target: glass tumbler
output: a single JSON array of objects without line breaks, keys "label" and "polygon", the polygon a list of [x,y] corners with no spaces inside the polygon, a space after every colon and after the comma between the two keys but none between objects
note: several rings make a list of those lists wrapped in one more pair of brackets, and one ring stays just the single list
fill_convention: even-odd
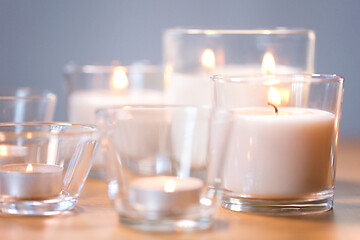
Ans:
[{"label": "glass tumbler", "polygon": [[235,29],[231,30],[221,29],[186,29],[176,28],[165,30],[163,37],[163,60],[165,64],[165,90],[167,103],[172,104],[203,105],[211,105],[211,90],[209,76],[216,75],[238,76],[265,73],[263,74],[270,74],[314,73],[315,39],[315,32],[311,30],[301,29],[290,29],[282,28],[258,30],[247,30]]},{"label": "glass tumbler", "polygon": [[85,125],[65,123],[50,123],[43,122],[39,123],[5,123],[0,125],[0,212],[5,214],[26,215],[54,215],[73,208],[75,205],[92,163],[92,157],[94,149],[96,145],[96,128],[89,125]]},{"label": "glass tumbler", "polygon": [[156,231],[184,231],[209,228],[212,222],[212,215],[217,205],[219,193],[216,188],[208,188],[206,181],[206,164],[208,157],[208,144],[211,110],[207,108],[184,106],[142,106],[133,105],[114,108],[101,109],[97,113],[97,121],[101,134],[101,140],[106,169],[108,185],[108,194],[115,208],[119,214],[121,223],[137,229]]},{"label": "glass tumbler", "polygon": [[222,183],[224,194],[222,201],[222,207],[235,211],[275,214],[305,214],[325,211],[333,208],[335,161],[336,151],[338,139],[343,91],[343,78],[335,75],[312,75],[278,75],[251,77],[237,77],[213,76],[215,112],[226,113],[230,123],[222,132],[226,141],[226,148],[222,148],[215,145],[213,150],[220,153],[216,165],[224,165]]},{"label": "glass tumbler", "polygon": [[41,90],[30,88],[22,87],[24,88],[12,88],[0,87],[0,122],[24,122],[47,121],[51,121],[53,118],[56,102],[56,95],[47,90]]}]

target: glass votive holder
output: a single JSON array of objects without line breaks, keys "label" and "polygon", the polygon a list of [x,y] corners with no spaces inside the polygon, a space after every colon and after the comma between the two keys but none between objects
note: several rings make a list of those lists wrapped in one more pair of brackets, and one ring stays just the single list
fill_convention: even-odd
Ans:
[{"label": "glass votive holder", "polygon": [[92,154],[96,145],[96,128],[89,125],[85,125],[65,123],[52,123],[39,122],[35,123],[5,123],[0,125],[0,213],[6,214],[23,215],[54,215],[70,209],[74,208],[76,202],[92,164]]},{"label": "glass votive holder", "polygon": [[222,206],[227,209],[235,211],[272,214],[304,214],[320,212],[332,209],[333,205],[335,164],[335,160],[339,131],[342,99],[343,95],[343,78],[335,75],[270,75],[272,76],[237,77],[213,76],[215,112],[226,112],[230,120],[227,128],[223,132],[226,148],[216,149],[216,144],[213,151],[221,153],[215,161],[224,166],[222,182],[224,193],[222,200]]},{"label": "glass votive holder", "polygon": [[[144,105],[151,104],[159,104],[163,103],[163,74],[162,67],[153,65],[136,64],[128,66],[112,65],[80,65],[70,64],[65,67],[65,86],[67,98],[67,115],[70,122],[90,124],[95,124],[95,113],[97,109],[105,107],[127,104],[140,104]],[[97,152],[93,166],[91,176],[100,178],[104,177],[103,165],[103,161],[99,152]]]},{"label": "glass votive holder", "polygon": [[213,213],[217,206],[219,196],[216,188],[208,188],[206,182],[206,164],[208,156],[208,149],[209,127],[211,112],[209,108],[205,108],[186,106],[141,106],[131,105],[99,110],[97,114],[97,122],[101,135],[102,150],[104,154],[108,185],[108,193],[116,210],[119,214],[121,223],[127,226],[141,230],[158,231],[186,231],[200,229],[205,229],[211,226]]},{"label": "glass votive holder", "polygon": [[24,87],[20,88],[12,88],[0,87],[0,122],[24,122],[47,121],[52,121],[55,109],[56,101],[56,95],[47,90],[43,90]]},{"label": "glass votive holder", "polygon": [[209,78],[212,75],[217,75],[238,76],[256,74],[279,74],[314,73],[315,37],[315,32],[311,30],[293,29],[282,28],[263,30],[242,30],[208,29],[186,29],[177,28],[165,30],[163,38],[163,46],[165,69],[165,92],[167,104],[211,105],[211,90]]}]

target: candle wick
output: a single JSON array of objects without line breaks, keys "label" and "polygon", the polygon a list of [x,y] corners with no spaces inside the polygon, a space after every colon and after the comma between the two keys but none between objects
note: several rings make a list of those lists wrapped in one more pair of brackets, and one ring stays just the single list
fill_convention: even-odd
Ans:
[{"label": "candle wick", "polygon": [[273,107],[274,107],[275,113],[277,116],[278,112],[278,108],[273,104],[269,102],[266,104],[269,105]]}]

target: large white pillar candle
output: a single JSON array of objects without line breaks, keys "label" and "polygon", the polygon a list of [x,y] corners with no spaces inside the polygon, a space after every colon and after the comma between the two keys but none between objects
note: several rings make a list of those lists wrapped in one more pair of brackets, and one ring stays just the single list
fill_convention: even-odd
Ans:
[{"label": "large white pillar candle", "polygon": [[129,192],[129,201],[136,209],[145,211],[167,213],[194,206],[199,203],[200,200],[203,183],[200,179],[194,178],[181,178],[169,176],[157,176],[155,177],[150,177],[138,178],[130,183]]},{"label": "large white pillar candle", "polygon": [[225,166],[224,177],[224,185],[225,189],[245,198],[283,200],[307,198],[313,194],[327,189],[332,186],[332,153],[331,148],[333,136],[335,117],[332,113],[316,109],[283,107],[278,108],[278,114],[274,114],[274,107],[265,108],[241,108],[236,110],[230,139],[230,148],[226,157],[228,161]]},{"label": "large white pillar candle", "polygon": [[0,166],[0,194],[4,197],[33,200],[49,198],[60,194],[62,187],[62,180],[63,168],[59,166],[55,165],[32,163],[30,164],[20,163],[18,164],[8,164]]}]

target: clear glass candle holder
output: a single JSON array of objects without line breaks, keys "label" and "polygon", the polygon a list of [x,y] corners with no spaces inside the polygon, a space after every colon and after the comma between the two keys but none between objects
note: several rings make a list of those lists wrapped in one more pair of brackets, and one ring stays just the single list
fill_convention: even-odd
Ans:
[{"label": "clear glass candle holder", "polygon": [[0,122],[24,122],[47,121],[52,121],[55,109],[56,101],[56,95],[47,90],[42,90],[30,88],[22,87],[24,88],[12,88],[0,87]]},{"label": "clear glass candle holder", "polygon": [[212,79],[214,86],[214,91],[215,112],[227,115],[228,123],[227,127],[220,130],[223,135],[224,143],[213,146],[213,151],[218,153],[218,157],[214,159],[214,166],[223,165],[222,187],[224,191],[222,206],[229,210],[246,212],[276,214],[303,214],[321,212],[332,209],[334,192],[335,158],[339,132],[341,109],[343,93],[343,78],[335,75],[270,75],[272,76],[237,77],[215,76]]},{"label": "clear glass candle holder", "polygon": [[5,123],[0,125],[0,212],[4,214],[25,215],[54,215],[73,208],[75,205],[91,166],[93,152],[96,145],[96,130],[93,126],[67,123],[39,123]]},{"label": "clear glass candle holder", "polygon": [[[72,122],[90,124],[96,124],[95,117],[95,111],[100,108],[126,104],[161,104],[163,101],[163,72],[160,66],[137,64],[129,66],[111,65],[82,65],[70,64],[65,67],[65,86],[67,98],[67,110],[68,120]],[[94,163],[91,176],[98,177],[103,177],[103,162],[98,152]]]},{"label": "clear glass candle holder", "polygon": [[211,105],[211,93],[209,77],[212,75],[220,75],[235,76],[264,73],[265,74],[279,74],[314,73],[315,37],[315,33],[311,30],[276,28],[278,29],[260,30],[232,30],[210,29],[179,29],[178,28],[165,30],[163,38],[163,46],[165,69],[165,83],[166,101],[170,104]]},{"label": "clear glass candle holder", "polygon": [[139,106],[133,105],[116,108],[101,109],[97,112],[98,124],[101,134],[103,152],[106,164],[109,197],[113,202],[115,208],[119,214],[121,223],[136,229],[155,231],[186,231],[207,228],[211,226],[213,213],[217,206],[219,195],[216,188],[208,188],[206,181],[206,164],[208,156],[208,149],[209,127],[211,113],[210,109],[186,106]]}]

